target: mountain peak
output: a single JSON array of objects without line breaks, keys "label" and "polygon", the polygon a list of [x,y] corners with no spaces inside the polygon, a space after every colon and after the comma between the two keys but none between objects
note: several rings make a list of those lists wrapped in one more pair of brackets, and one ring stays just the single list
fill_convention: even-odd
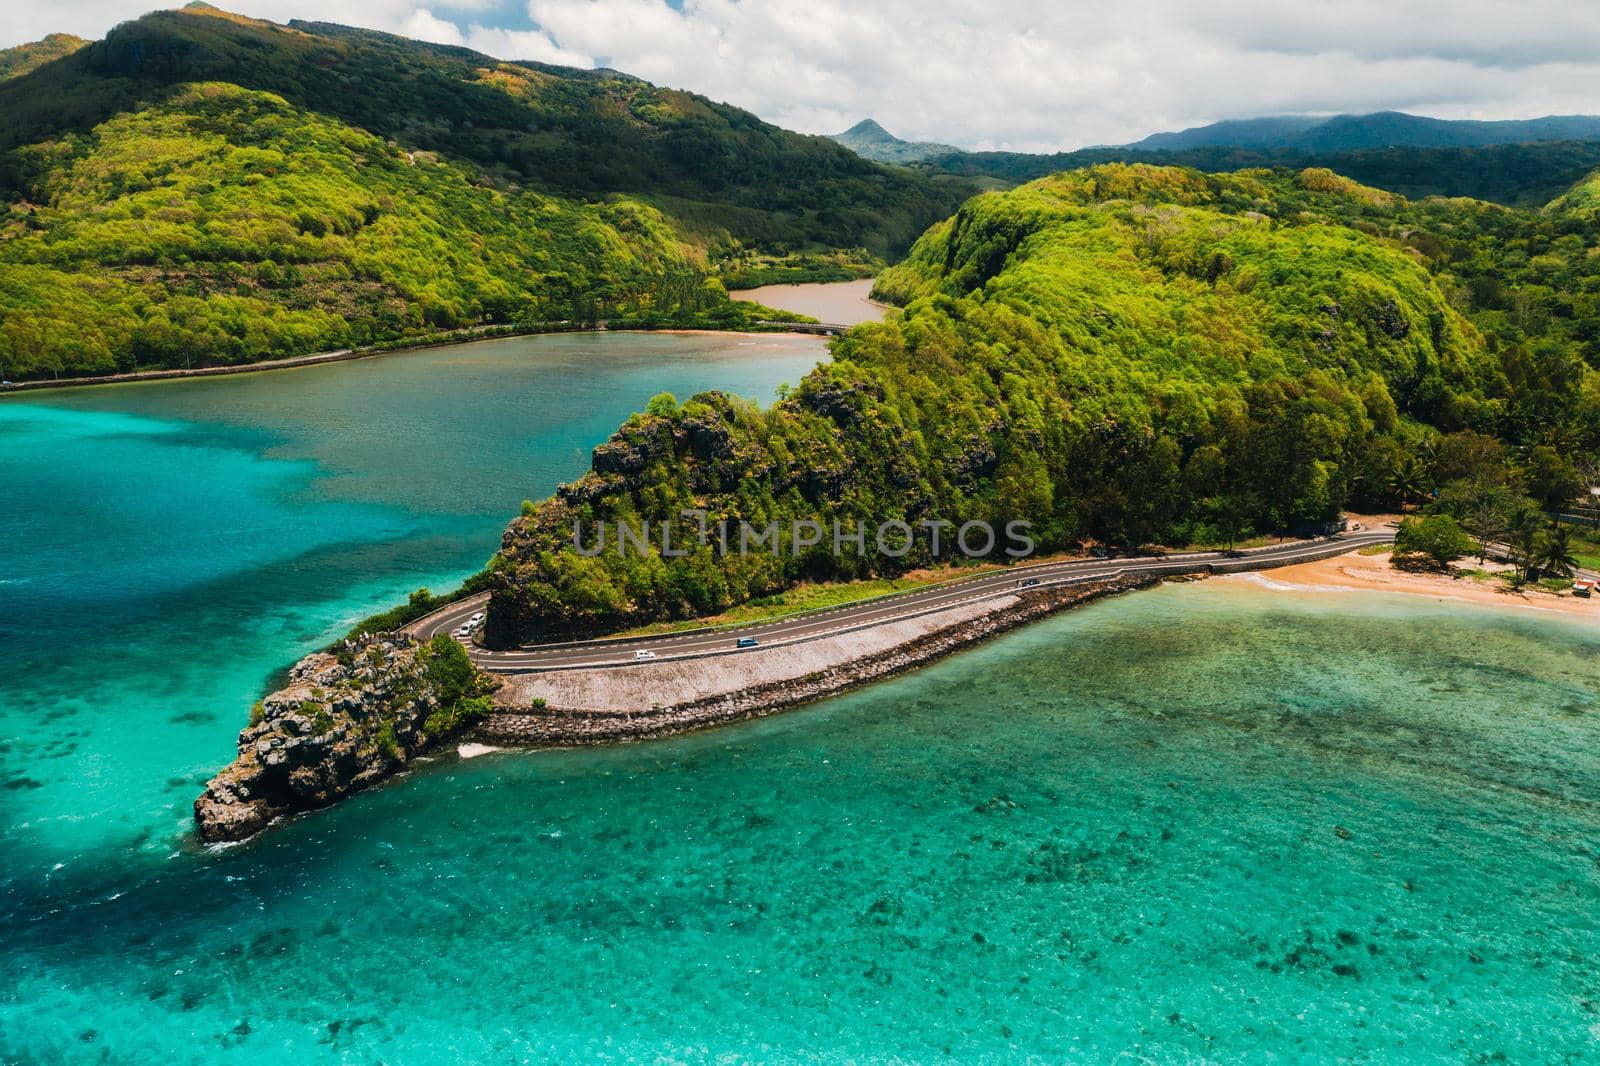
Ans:
[{"label": "mountain peak", "polygon": [[843,145],[866,159],[887,163],[909,163],[933,157],[955,154],[960,150],[948,145],[925,142],[909,142],[894,136],[875,120],[868,117],[840,134],[831,135],[829,139]]},{"label": "mountain peak", "polygon": [[893,141],[899,141],[880,124],[871,118],[867,117],[837,136],[842,137],[868,137]]}]

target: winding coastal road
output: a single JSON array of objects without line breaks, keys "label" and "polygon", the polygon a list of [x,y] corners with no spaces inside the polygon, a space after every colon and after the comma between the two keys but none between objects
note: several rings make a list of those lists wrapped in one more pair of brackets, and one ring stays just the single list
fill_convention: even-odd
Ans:
[{"label": "winding coastal road", "polygon": [[[1138,574],[1221,573],[1267,569],[1325,558],[1393,540],[1393,529],[1366,530],[1236,552],[1203,552],[1107,559],[1081,559],[1018,565],[869,600],[763,622],[681,631],[646,637],[605,638],[493,650],[466,643],[472,659],[484,670],[503,673],[525,673],[636,665],[636,652],[651,651],[657,660],[748,652],[735,646],[739,638],[754,638],[762,649],[833,636],[1016,593]],[[487,593],[455,602],[411,624],[409,631],[420,640],[452,631],[486,606]]]}]

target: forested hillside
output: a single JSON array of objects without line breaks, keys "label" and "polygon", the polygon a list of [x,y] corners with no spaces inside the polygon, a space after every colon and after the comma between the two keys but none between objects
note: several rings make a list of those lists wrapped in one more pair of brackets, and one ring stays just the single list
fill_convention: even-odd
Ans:
[{"label": "forested hillside", "polygon": [[38,202],[13,206],[0,231],[0,371],[14,379],[161,366],[239,363],[363,343],[410,332],[531,316],[566,318],[578,297],[635,306],[651,297],[664,275],[691,272],[675,231],[654,207],[624,198],[589,204],[485,187],[437,156],[404,152],[368,134],[295,108],[278,97],[223,83],[191,85],[157,105],[111,119],[86,135],[17,153]]},{"label": "forested hillside", "polygon": [[249,362],[486,323],[623,315],[696,324],[743,321],[755,311],[727,301],[717,271],[782,275],[790,261],[813,273],[818,262],[895,255],[960,199],[951,184],[877,166],[826,140],[781,131],[742,111],[614,73],[503,63],[472,52],[323,24],[284,27],[193,5],[127,23],[84,48],[57,47],[30,72],[0,83],[0,377],[15,379]]},{"label": "forested hillside", "polygon": [[0,50],[0,81],[20,76],[71,53],[88,44],[85,40],[69,34],[50,34],[42,40]]},{"label": "forested hillside", "polygon": [[1600,171],[1598,171],[1590,175],[1546,206],[1544,213],[1548,221],[1566,232],[1584,232],[1588,226],[1600,220]]},{"label": "forested hillside", "polygon": [[[0,151],[79,133],[189,82],[220,81],[279,95],[294,105],[390,140],[409,150],[432,150],[491,177],[578,199],[622,193],[649,197],[696,233],[733,238],[772,250],[865,246],[879,255],[898,253],[961,198],[942,183],[871,164],[825,138],[801,136],[767,124],[745,111],[610,71],[588,71],[529,63],[506,63],[475,52],[325,23],[271,24],[193,4],[180,11],[159,11],[113,29],[106,38],[25,77],[0,84]],[[0,189],[25,190],[15,171],[0,167]]]},{"label": "forested hillside", "polygon": [[1600,140],[1574,140],[1470,147],[1392,147],[1358,150],[1311,150],[1300,148],[1222,145],[1156,150],[1135,146],[1090,149],[1050,155],[997,152],[961,153],[925,158],[916,165],[928,171],[1009,184],[1029,181],[1052,173],[1111,162],[1190,167],[1211,173],[1267,167],[1294,169],[1321,167],[1410,198],[1433,196],[1468,197],[1512,206],[1539,207],[1600,166]]},{"label": "forested hillside", "polygon": [[880,275],[878,293],[906,307],[897,319],[854,329],[789,397],[765,412],[716,393],[637,416],[595,454],[594,471],[512,524],[495,567],[490,639],[602,630],[645,618],[699,613],[775,591],[804,576],[859,576],[927,561],[926,538],[901,560],[821,544],[792,559],[700,549],[681,559],[607,552],[583,558],[571,549],[574,521],[674,522],[674,544],[693,542],[697,520],[676,516],[686,507],[757,526],[799,518],[844,522],[1029,519],[1044,550],[1093,539],[1120,545],[1218,540],[1241,531],[1316,527],[1349,503],[1389,506],[1462,481],[1560,502],[1576,482],[1569,458],[1600,443],[1600,375],[1584,362],[1597,287],[1594,228],[1477,203],[1412,204],[1323,170],[1206,175],[1176,168],[1104,166],[1052,176],[1007,193],[982,194],[921,238],[905,263]]}]

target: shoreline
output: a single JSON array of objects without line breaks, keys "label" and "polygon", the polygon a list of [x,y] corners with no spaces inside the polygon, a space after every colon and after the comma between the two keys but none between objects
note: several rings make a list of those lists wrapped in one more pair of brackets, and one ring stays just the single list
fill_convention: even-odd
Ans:
[{"label": "shoreline", "polygon": [[[1146,589],[1165,581],[1222,580],[1299,596],[1373,592],[1420,597],[1493,609],[1553,613],[1600,625],[1600,604],[1568,594],[1500,589],[1463,573],[1437,574],[1392,570],[1388,551],[1371,555],[1345,554],[1270,569],[1176,575],[1138,575],[1007,597],[986,605],[939,612],[874,642],[871,632],[853,635],[861,646],[853,654],[823,643],[813,654],[814,670],[781,658],[782,647],[730,660],[728,677],[702,659],[692,665],[665,663],[623,671],[596,669],[506,676],[507,685],[496,698],[496,710],[464,736],[465,742],[510,748],[591,746],[661,738],[771,715],[913,670],[1047,616],[1123,592]],[[674,703],[650,702],[648,692],[683,693]]]},{"label": "shoreline", "polygon": [[[474,327],[475,333],[391,348],[341,349],[254,363],[198,368],[168,368],[77,378],[16,382],[0,387],[0,399],[15,394],[63,389],[274,372],[389,356],[492,340],[587,333],[614,333],[692,336],[701,335],[815,337],[819,335],[796,329],[725,330],[700,327],[649,329],[638,328],[574,327],[521,330],[508,326]],[[810,323],[794,323],[802,327]]]},{"label": "shoreline", "polygon": [[[831,663],[824,648],[816,669],[795,668],[789,675],[753,683],[737,676],[723,679],[728,690],[706,692],[668,704],[653,703],[639,710],[640,701],[612,692],[611,706],[587,682],[598,680],[600,689],[616,680],[617,671],[567,671],[560,675],[508,676],[506,688],[496,698],[497,709],[459,739],[468,743],[501,747],[566,747],[593,746],[661,738],[763,717],[836,696],[848,690],[906,673],[1048,616],[1118,594],[1148,588],[1165,579],[1156,575],[1139,575],[1014,595],[977,609],[957,608],[927,616],[924,624],[910,627],[885,645]],[[673,675],[684,667],[670,662],[633,670],[627,678],[666,691],[695,691]],[[772,667],[749,653],[738,660],[737,666],[769,673]],[[704,673],[706,663],[697,660],[690,669]],[[547,700],[546,706],[532,710],[533,699]],[[788,652],[780,646],[765,654]],[[587,699],[591,706],[571,705]]]},{"label": "shoreline", "polygon": [[1600,600],[1583,599],[1572,595],[1530,590],[1517,591],[1479,582],[1461,572],[1446,574],[1397,570],[1389,567],[1390,553],[1368,555],[1352,554],[1281,567],[1270,573],[1218,575],[1228,583],[1245,581],[1281,593],[1322,596],[1356,592],[1380,593],[1433,599],[1440,603],[1464,604],[1479,608],[1552,613],[1600,624]]},{"label": "shoreline", "polygon": [[[756,669],[766,680],[723,676],[737,685],[720,693],[669,688],[673,664],[661,663],[667,674],[650,677],[649,667],[627,672],[633,680],[647,680],[652,691],[682,691],[689,696],[671,705],[631,702],[627,691],[612,706],[566,707],[537,705],[517,678],[501,676],[492,695],[496,709],[472,725],[433,736],[428,731],[430,716],[446,707],[443,691],[427,676],[419,644],[403,631],[379,634],[345,654],[318,651],[294,665],[284,686],[258,702],[259,714],[239,733],[236,758],[210,778],[192,806],[198,842],[206,846],[229,846],[256,838],[276,824],[335,805],[354,794],[396,778],[423,761],[450,753],[466,759],[492,750],[596,746],[660,738],[770,715],[915,669],[1046,616],[1116,594],[1159,584],[1161,576],[1140,574],[1068,587],[1023,591],[987,605],[958,605],[899,628],[877,648],[853,639],[839,657],[840,647],[815,645],[823,659],[808,670],[784,672],[767,659]],[[612,671],[574,671],[566,679],[581,673],[614,677]],[[688,665],[692,674],[705,671],[704,661]]]}]

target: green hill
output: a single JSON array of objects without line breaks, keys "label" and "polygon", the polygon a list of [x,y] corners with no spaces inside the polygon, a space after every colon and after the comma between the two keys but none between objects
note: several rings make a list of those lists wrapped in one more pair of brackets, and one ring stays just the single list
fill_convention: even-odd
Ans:
[{"label": "green hill", "polygon": [[86,40],[67,34],[50,34],[42,40],[0,50],[0,81],[20,76],[48,63],[70,54],[88,44]]},{"label": "green hill", "polygon": [[1229,172],[1266,167],[1295,170],[1319,166],[1413,199],[1431,196],[1467,197],[1513,206],[1536,207],[1550,200],[1600,165],[1600,140],[1577,140],[1467,147],[1393,147],[1361,150],[1315,151],[1299,148],[1219,145],[1156,150],[1136,146],[1097,148],[1050,155],[998,152],[963,153],[929,157],[914,164],[918,168],[977,181],[1020,183],[1065,170],[1113,162],[1192,167],[1207,172]]},{"label": "green hill", "polygon": [[730,305],[714,276],[719,270],[772,273],[896,253],[957,201],[951,185],[873,165],[825,139],[789,134],[732,108],[617,74],[503,63],[475,53],[329,25],[279,26],[194,5],[120,25],[106,37],[0,84],[0,376],[18,380],[176,366],[244,363],[485,323],[618,314],[697,324],[743,321],[753,305]]},{"label": "green hill", "polygon": [[[0,84],[0,151],[87,131],[114,115],[155,101],[191,82],[223,82],[279,95],[290,103],[416,150],[431,150],[491,177],[557,195],[587,199],[617,193],[648,197],[708,245],[728,237],[772,251],[864,247],[881,256],[903,251],[924,227],[951,210],[961,195],[934,181],[879,167],[825,139],[785,132],[735,108],[613,72],[503,62],[475,52],[325,23],[277,25],[194,4],[182,10],[157,12],[115,28],[106,38],[26,76]],[[21,189],[15,169],[0,168],[0,188]]]},{"label": "green hill", "polygon": [[1600,220],[1600,171],[1596,171],[1552,201],[1545,207],[1545,214],[1553,219],[1592,223]]},{"label": "green hill", "polygon": [[151,107],[117,116],[82,136],[20,152],[37,202],[13,207],[0,230],[0,370],[13,379],[207,362],[232,364],[369,342],[416,331],[511,319],[550,303],[552,317],[567,316],[575,292],[595,299],[640,297],[669,272],[688,270],[685,250],[667,219],[649,205],[621,198],[592,204],[485,187],[459,168],[432,155],[407,153],[365,133],[298,109],[275,96],[216,82],[189,86]]},{"label": "green hill", "polygon": [[[880,275],[878,292],[906,308],[888,323],[855,328],[788,398],[766,411],[715,393],[636,417],[595,454],[593,471],[511,525],[495,567],[489,638],[500,641],[607,629],[651,618],[700,614],[777,591],[804,577],[859,577],[927,562],[932,548],[924,536],[900,559],[821,544],[790,558],[697,549],[683,559],[607,550],[587,558],[572,550],[574,522],[616,521],[671,523],[675,545],[694,543],[697,520],[678,516],[686,507],[759,528],[800,518],[874,527],[885,520],[1030,521],[1042,550],[1091,539],[1127,545],[1225,539],[1229,532],[1316,527],[1352,501],[1387,507],[1414,492],[1417,454],[1491,456],[1467,464],[1475,476],[1505,478],[1502,439],[1521,445],[1543,485],[1571,478],[1548,438],[1591,450],[1600,439],[1600,377],[1577,358],[1574,340],[1554,327],[1539,340],[1487,307],[1484,333],[1453,257],[1545,238],[1530,217],[1482,204],[1416,206],[1323,170],[1210,175],[1174,168],[1103,166],[1052,176],[1010,192],[978,195],[920,239],[905,263]],[[1581,259],[1595,243],[1591,232],[1568,250]]]}]

